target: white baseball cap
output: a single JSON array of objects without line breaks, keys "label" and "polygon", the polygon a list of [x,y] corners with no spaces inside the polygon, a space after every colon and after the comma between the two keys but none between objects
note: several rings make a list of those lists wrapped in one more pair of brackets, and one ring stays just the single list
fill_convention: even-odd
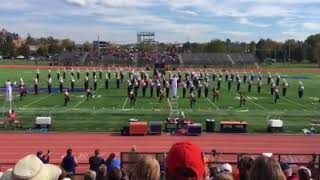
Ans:
[{"label": "white baseball cap", "polygon": [[8,170],[1,176],[0,180],[12,180],[16,179],[27,180],[57,180],[63,171],[57,166],[49,164],[45,164],[35,155],[28,155],[17,162],[13,169]]},{"label": "white baseball cap", "polygon": [[225,171],[231,173],[232,173],[232,166],[228,163],[226,163],[221,166],[221,171]]}]

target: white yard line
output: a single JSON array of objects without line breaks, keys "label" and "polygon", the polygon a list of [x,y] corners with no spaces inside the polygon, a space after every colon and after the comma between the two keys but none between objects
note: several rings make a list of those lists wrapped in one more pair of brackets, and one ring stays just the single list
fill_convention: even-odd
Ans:
[{"label": "white yard line", "polygon": [[[307,107],[301,104],[290,100],[286,97],[282,96],[280,96],[280,100],[282,98],[288,102],[289,102],[296,105],[303,107]],[[268,93],[268,91],[264,90],[262,91]]]},{"label": "white yard line", "polygon": [[[82,99],[84,100],[82,100],[77,104],[72,108],[76,108],[86,101],[86,96]],[[103,85],[102,85],[98,87],[97,90],[92,93],[93,96],[97,91],[103,87]]]},{"label": "white yard line", "polygon": [[209,100],[209,98],[206,98],[208,102],[212,105],[218,110],[220,110],[219,107]]},{"label": "white yard line", "polygon": [[36,103],[41,101],[42,100],[47,98],[51,96],[53,94],[50,94],[46,96],[36,100],[22,107],[25,108],[26,108]]},{"label": "white yard line", "polygon": [[168,97],[167,100],[169,107],[170,111],[172,111],[172,108],[171,103]]},{"label": "white yard line", "polygon": [[126,99],[123,105],[122,109],[123,111],[128,100],[128,97],[126,97]]},{"label": "white yard line", "polygon": [[[266,108],[248,99],[246,99],[247,101],[263,109],[264,110],[268,110]],[[227,88],[223,86],[220,86],[223,88],[227,90]],[[237,93],[235,93],[231,91],[230,91],[232,94],[236,94],[237,96]]]}]

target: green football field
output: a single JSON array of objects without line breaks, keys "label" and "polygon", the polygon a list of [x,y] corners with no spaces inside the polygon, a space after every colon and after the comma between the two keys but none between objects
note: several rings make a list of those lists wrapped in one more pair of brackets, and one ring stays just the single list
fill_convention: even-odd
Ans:
[{"label": "green football field", "polygon": [[[34,121],[37,116],[52,116],[52,131],[72,131],[93,132],[118,131],[122,126],[126,125],[130,118],[149,121],[164,121],[170,114],[171,101],[167,98],[160,103],[157,97],[149,98],[149,88],[144,99],[140,88],[139,90],[136,105],[132,108],[129,101],[126,96],[127,86],[126,78],[123,82],[120,89],[116,89],[115,76],[115,72],[112,72],[112,77],[108,90],[104,88],[104,79],[99,79],[98,88],[94,93],[93,98],[86,101],[85,92],[71,93],[70,98],[71,100],[67,107],[63,106],[63,95],[59,93],[48,94],[47,92],[41,92],[37,95],[34,94],[32,81],[35,76],[35,70],[29,69],[0,69],[0,80],[2,88],[6,80],[19,82],[20,77],[22,77],[27,87],[32,89],[20,102],[18,92],[14,92],[15,97],[14,102],[18,117],[22,122],[23,128],[18,130],[26,131],[35,126]],[[223,78],[219,100],[213,104],[212,99],[211,89],[217,83],[210,81],[210,89],[208,98],[204,98],[204,88],[203,86],[202,97],[198,98],[194,107],[190,109],[188,97],[183,100],[181,87],[179,90],[178,109],[195,122],[205,124],[205,119],[214,119],[218,122],[227,120],[234,121],[240,120],[249,122],[249,132],[266,132],[267,126],[267,117],[272,118],[279,118],[284,121],[285,133],[302,133],[302,129],[306,128],[310,128],[311,121],[315,119],[320,119],[320,105],[319,101],[320,93],[320,75],[315,73],[280,73],[281,76],[286,78],[289,84],[288,92],[286,97],[282,97],[282,88],[279,89],[280,93],[280,98],[277,104],[274,104],[273,98],[270,94],[270,85],[267,85],[267,78],[263,78],[263,86],[261,95],[257,93],[256,82],[253,84],[251,93],[247,93],[247,84],[241,84],[241,91],[245,92],[245,96],[247,100],[247,104],[240,108],[239,103],[239,96],[236,90],[236,83],[233,82],[231,91],[227,92],[227,84]],[[41,70],[40,75],[40,87],[46,90],[47,84],[47,70]],[[297,90],[300,80],[304,83],[305,89],[303,98],[299,99]],[[76,81],[76,88],[83,88],[85,72],[81,71],[81,79]],[[54,88],[58,88],[58,83],[55,69],[52,73]],[[4,104],[4,91],[1,91],[0,97],[3,105],[1,116],[4,116],[5,111]],[[64,84],[65,87],[70,87],[70,72],[67,72],[67,77]],[[13,130],[0,125],[0,131]],[[93,86],[92,79],[92,72],[90,72],[90,86]],[[127,71],[124,78],[128,77]],[[105,71],[102,77],[105,78]],[[216,124],[216,131],[219,128]],[[154,88],[154,96],[156,93]]]}]

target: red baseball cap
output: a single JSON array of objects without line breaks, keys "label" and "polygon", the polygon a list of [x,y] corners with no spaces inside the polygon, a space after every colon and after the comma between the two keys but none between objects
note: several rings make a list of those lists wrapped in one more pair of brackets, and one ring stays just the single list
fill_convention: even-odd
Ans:
[{"label": "red baseball cap", "polygon": [[203,178],[205,174],[205,169],[202,152],[200,146],[197,145],[190,142],[179,142],[175,144],[171,147],[171,148],[166,159],[167,167],[169,176],[171,176],[178,180],[198,180],[203,179]]}]

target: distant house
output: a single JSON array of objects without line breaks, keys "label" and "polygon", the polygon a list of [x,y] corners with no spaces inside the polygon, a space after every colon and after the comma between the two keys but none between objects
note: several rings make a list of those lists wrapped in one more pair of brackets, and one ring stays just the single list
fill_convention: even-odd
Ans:
[{"label": "distant house", "polygon": [[18,35],[20,34],[8,32],[6,29],[2,29],[0,32],[0,39],[4,39],[9,36],[13,39],[13,43],[14,43],[16,48],[18,48],[22,46],[23,42],[22,38]]},{"label": "distant house", "polygon": [[29,49],[31,53],[33,53],[37,52],[40,46],[36,45],[29,45]]}]

